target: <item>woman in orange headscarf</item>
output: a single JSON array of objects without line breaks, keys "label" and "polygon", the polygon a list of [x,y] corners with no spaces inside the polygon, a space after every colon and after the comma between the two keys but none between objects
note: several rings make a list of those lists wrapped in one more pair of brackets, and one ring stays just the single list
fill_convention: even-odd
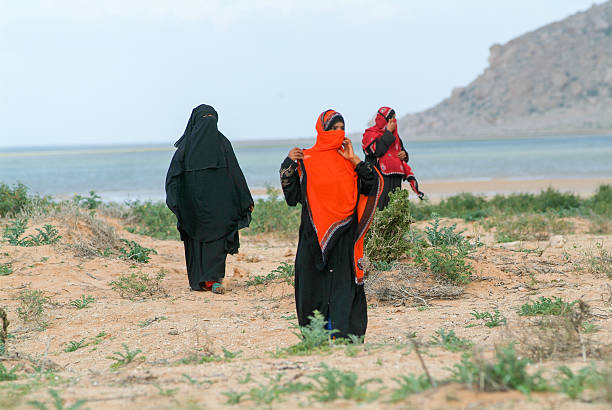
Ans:
[{"label": "woman in orange headscarf", "polygon": [[345,337],[351,334],[358,336],[364,335],[367,327],[367,307],[363,283],[363,241],[372,219],[383,188],[382,176],[375,167],[360,160],[354,152],[350,139],[345,138],[343,117],[337,111],[327,110],[320,115],[316,123],[317,137],[316,144],[310,149],[293,148],[282,164],[280,172],[282,187],[286,201],[290,207],[302,203],[301,222],[295,264],[295,295],[299,326],[306,326],[316,309],[328,320],[328,328],[339,331],[336,336]]}]

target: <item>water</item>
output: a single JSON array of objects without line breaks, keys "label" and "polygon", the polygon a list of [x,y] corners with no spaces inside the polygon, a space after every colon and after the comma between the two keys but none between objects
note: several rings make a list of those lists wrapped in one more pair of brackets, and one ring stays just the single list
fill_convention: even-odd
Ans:
[{"label": "water", "polygon": [[[470,141],[407,142],[411,167],[420,181],[486,180],[496,178],[518,179],[612,177],[612,136],[573,136],[502,140]],[[174,150],[170,147],[157,146],[111,147],[21,148],[0,150],[0,182],[11,184],[21,181],[33,192],[67,198],[77,193],[82,194],[94,190],[108,201],[163,199],[165,174]],[[278,185],[278,169],[287,152],[295,145],[308,145],[304,140],[299,144],[291,141],[265,142],[234,142],[235,152],[251,188]]]}]

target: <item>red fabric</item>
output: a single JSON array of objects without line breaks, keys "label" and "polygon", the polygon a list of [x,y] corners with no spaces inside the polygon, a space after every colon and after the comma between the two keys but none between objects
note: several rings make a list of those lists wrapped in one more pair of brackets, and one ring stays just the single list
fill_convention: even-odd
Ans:
[{"label": "red fabric", "polygon": [[313,224],[314,224],[321,249],[325,251],[326,246],[337,228],[349,222],[355,210],[358,196],[357,181],[357,175],[352,164],[341,156],[338,150],[342,145],[345,135],[344,130],[324,131],[323,125],[330,116],[334,115],[335,111],[329,110],[320,115],[316,125],[317,135],[316,145],[309,149],[305,149],[303,163],[307,178],[307,198]]},{"label": "red fabric", "polygon": [[[392,133],[395,137],[395,141],[389,148],[387,152],[378,159],[381,172],[386,175],[402,175],[406,177],[412,174],[411,170],[407,163],[399,159],[398,155],[402,150],[402,148],[397,129]],[[365,152],[368,145],[373,152],[376,148],[376,141],[385,133],[387,122],[386,117],[392,109],[389,107],[381,107],[378,111],[375,120],[375,125],[365,130],[362,141],[362,147]]]}]

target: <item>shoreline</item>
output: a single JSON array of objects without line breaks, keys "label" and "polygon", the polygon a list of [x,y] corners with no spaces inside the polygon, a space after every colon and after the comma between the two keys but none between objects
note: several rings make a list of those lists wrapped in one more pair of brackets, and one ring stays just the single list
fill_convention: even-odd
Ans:
[{"label": "shoreline", "polygon": [[[573,192],[583,197],[592,195],[601,184],[612,184],[612,176],[610,177],[572,178],[561,178],[557,179],[547,178],[525,179],[514,179],[498,178],[483,180],[419,180],[419,187],[430,199],[440,199],[462,193],[468,193],[490,197],[498,194],[527,193],[537,193],[550,187],[563,192]],[[266,188],[254,186],[251,190],[252,195],[258,198],[266,198]],[[405,182],[401,184],[403,189],[410,189],[409,184]],[[276,185],[274,188],[279,189]]]}]

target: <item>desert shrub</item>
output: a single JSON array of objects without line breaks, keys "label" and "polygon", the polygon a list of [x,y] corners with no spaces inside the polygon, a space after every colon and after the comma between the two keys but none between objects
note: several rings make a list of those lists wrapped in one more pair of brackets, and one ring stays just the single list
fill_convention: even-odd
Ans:
[{"label": "desert shrub", "polygon": [[21,237],[27,228],[28,219],[15,219],[6,226],[4,231],[3,238],[10,244],[16,246],[28,247],[54,244],[58,243],[61,237],[57,228],[49,224],[45,224],[41,229],[36,227],[37,234],[33,234],[23,238]]},{"label": "desert shrub", "polygon": [[359,381],[356,373],[352,372],[344,372],[337,369],[329,368],[326,364],[322,363],[323,371],[310,376],[314,381],[312,398],[317,401],[326,402],[338,399],[352,400],[360,402],[370,402],[377,399],[380,395],[378,390],[372,391],[368,390],[368,385],[373,382],[378,383],[383,383],[380,379],[370,379]]},{"label": "desert shrub", "polygon": [[16,372],[18,369],[17,365],[9,370],[0,361],[0,382],[7,381],[17,380],[18,376]]},{"label": "desert shrub", "polygon": [[389,194],[390,201],[388,206],[384,210],[376,212],[374,219],[368,232],[365,239],[365,253],[371,261],[380,261],[389,263],[398,259],[404,255],[409,250],[410,244],[406,237],[410,230],[410,226],[412,222],[410,211],[410,204],[408,191],[404,190],[397,190]]},{"label": "desert shrub", "polygon": [[430,245],[434,246],[453,246],[466,249],[467,250],[472,249],[474,246],[467,241],[462,235],[464,231],[456,231],[457,224],[453,224],[449,226],[440,226],[440,220],[436,217],[433,222],[430,222],[428,226],[424,230],[425,236]]},{"label": "desert shrub", "polygon": [[470,313],[475,319],[484,321],[483,324],[490,328],[499,326],[507,323],[507,319],[498,311],[500,310],[495,309],[493,314],[487,311],[479,312],[475,310]]},{"label": "desert shrub", "polygon": [[562,366],[558,369],[562,376],[556,380],[558,389],[572,399],[580,397],[585,389],[597,389],[601,386],[604,379],[604,375],[596,369],[594,365],[589,365],[574,373],[568,366]]},{"label": "desert shrub", "polygon": [[44,295],[43,291],[39,290],[24,289],[19,292],[18,301],[17,314],[20,319],[25,323],[33,322],[42,328],[46,327],[47,324],[44,317],[45,306],[50,300]]},{"label": "desert shrub", "polygon": [[157,253],[154,249],[142,247],[141,245],[134,241],[129,240],[121,239],[121,243],[122,242],[130,248],[126,250],[124,247],[119,249],[120,256],[118,257],[121,259],[126,259],[142,263],[148,263],[150,259],[149,255],[152,253],[157,255]]},{"label": "desert shrub", "polygon": [[612,185],[600,185],[595,193],[592,197],[587,200],[587,204],[589,209],[596,214],[601,215],[612,216]]},{"label": "desert shrub", "polygon": [[417,376],[411,374],[407,376],[403,375],[392,378],[399,386],[391,392],[391,402],[394,403],[405,399],[410,395],[422,392],[432,387],[431,383],[428,377],[424,374]]},{"label": "desert shrub", "polygon": [[522,316],[550,315],[557,316],[567,315],[571,313],[574,305],[578,303],[578,301],[568,302],[563,301],[562,298],[554,296],[552,298],[542,297],[532,303],[525,303],[520,308],[518,314]]},{"label": "desert shrub", "polygon": [[6,263],[4,264],[0,264],[0,276],[7,276],[13,273],[12,263]]},{"label": "desert shrub", "polygon": [[466,261],[467,251],[464,249],[449,247],[444,245],[437,247],[425,248],[418,252],[415,257],[415,261],[417,265],[430,270],[435,275],[440,278],[445,279],[455,284],[464,284],[469,283],[473,273],[473,267]]},{"label": "desert shrub", "polygon": [[246,286],[254,286],[268,283],[279,279],[289,284],[294,285],[294,280],[295,270],[294,266],[284,262],[275,269],[267,275],[257,275],[252,279],[246,282]]},{"label": "desert shrub", "polygon": [[90,210],[94,210],[98,208],[102,204],[101,197],[92,190],[89,192],[89,196],[82,196],[77,194],[73,196],[73,202],[79,206]]},{"label": "desert shrub", "polygon": [[18,183],[11,187],[6,184],[2,183],[0,185],[0,217],[15,216],[31,202],[27,192],[28,190],[26,186],[21,183]]},{"label": "desert shrub", "polygon": [[258,199],[255,204],[250,227],[244,232],[248,234],[269,233],[294,234],[298,232],[300,221],[301,206],[289,207],[281,196],[280,191],[271,187],[267,187],[267,199]]},{"label": "desert shrub", "polygon": [[170,240],[168,239],[178,240],[180,237],[177,227],[177,221],[176,217],[164,202],[157,202],[147,201],[145,202],[136,201],[127,203],[132,215],[132,223],[136,226],[131,226],[128,230],[133,233],[150,236],[159,239]]},{"label": "desert shrub", "polygon": [[584,263],[587,271],[592,274],[604,274],[612,278],[612,256],[611,252],[604,247],[602,242],[598,242],[595,246],[595,250],[590,250],[586,253]]},{"label": "desert shrub", "polygon": [[[124,352],[117,351],[112,355],[106,358],[115,361],[110,366],[113,370],[124,366],[134,361],[142,351],[139,349],[134,350],[130,350],[127,344],[123,343]],[[143,355],[137,359],[144,360]]]},{"label": "desert shrub", "polygon": [[441,330],[436,331],[436,335],[432,336],[431,341],[431,345],[438,346],[450,351],[455,352],[465,350],[471,347],[473,343],[469,340],[458,337],[453,330],[448,331],[448,332],[443,329],[439,329]]},{"label": "desert shrub", "polygon": [[120,297],[130,299],[130,300],[161,297],[166,296],[167,294],[161,283],[165,276],[163,271],[152,277],[142,272],[132,273],[129,275],[122,275],[116,280],[109,283],[111,288],[119,293]]},{"label": "desert shrub", "polygon": [[529,359],[517,357],[515,347],[511,344],[496,350],[495,361],[489,362],[474,354],[464,353],[461,362],[454,365],[451,369],[453,380],[465,384],[470,388],[482,391],[498,391],[517,390],[529,395],[531,392],[546,391],[550,389],[540,373],[530,375],[527,371],[527,366],[531,363]]},{"label": "desert shrub", "polygon": [[315,310],[313,316],[309,316],[310,322],[307,326],[295,326],[299,329],[299,333],[295,332],[293,333],[299,338],[300,342],[285,349],[287,353],[299,355],[308,354],[316,350],[326,347],[330,347],[332,343],[332,336],[339,331],[335,330],[330,330],[326,328],[327,322],[323,316],[319,311]]}]

